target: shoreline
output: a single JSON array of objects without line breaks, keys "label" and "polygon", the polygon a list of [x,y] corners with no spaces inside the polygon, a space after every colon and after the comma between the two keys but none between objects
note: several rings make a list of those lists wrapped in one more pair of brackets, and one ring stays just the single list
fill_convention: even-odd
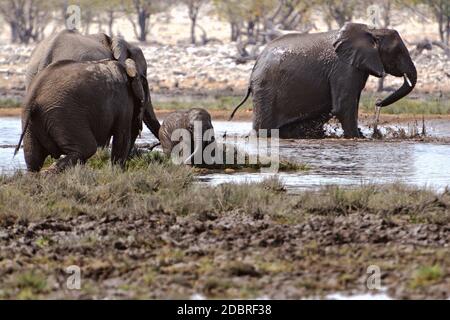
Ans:
[{"label": "shoreline", "polygon": [[[422,121],[423,117],[426,120],[446,120],[450,121],[450,114],[424,114],[426,115],[418,114],[382,114],[380,120],[380,124],[394,122],[399,123],[413,121]],[[231,110],[208,110],[214,120],[227,121],[231,113]],[[21,117],[21,108],[0,108],[0,117]],[[242,110],[236,114],[233,121],[240,122],[249,122],[252,118],[252,110]],[[160,119],[164,119],[169,114],[180,109],[176,108],[172,109],[155,109],[156,116]],[[362,112],[360,114],[360,121],[371,121],[375,115],[373,114]]]}]

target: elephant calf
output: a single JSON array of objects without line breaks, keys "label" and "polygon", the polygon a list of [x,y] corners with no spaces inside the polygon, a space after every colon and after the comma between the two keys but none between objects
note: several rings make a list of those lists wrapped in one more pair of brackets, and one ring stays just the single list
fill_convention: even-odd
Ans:
[{"label": "elephant calf", "polygon": [[[192,164],[194,159],[195,164],[201,164],[205,161],[203,154],[206,147],[215,141],[213,127],[210,114],[206,110],[199,108],[195,108],[187,111],[180,111],[172,113],[167,117],[161,126],[159,133],[159,137],[164,153],[169,156],[173,153],[175,147],[184,143],[190,154],[184,161],[184,164]],[[179,153],[176,156],[184,156]],[[181,148],[177,150],[181,151]]]},{"label": "elephant calf", "polygon": [[122,64],[116,61],[106,60],[94,62],[78,62],[66,60],[54,63],[39,73],[33,81],[27,95],[22,116],[23,130],[16,152],[16,154],[23,140],[25,159],[28,170],[32,172],[39,172],[42,168],[45,160],[49,155],[58,160],[49,170],[53,172],[59,172],[78,163],[83,163],[96,153],[97,148],[107,146],[113,136],[112,151],[112,162],[123,166],[138,135],[142,129],[142,118],[150,98],[148,89],[143,86],[141,77],[137,74],[135,61],[128,59]]}]

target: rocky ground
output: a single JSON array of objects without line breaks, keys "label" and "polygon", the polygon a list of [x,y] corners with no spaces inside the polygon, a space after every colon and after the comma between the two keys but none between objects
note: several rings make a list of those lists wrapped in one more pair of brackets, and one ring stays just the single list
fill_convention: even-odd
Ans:
[{"label": "rocky ground", "polygon": [[[195,184],[195,170],[152,161],[148,162],[134,162],[134,167],[123,173],[104,166],[76,168],[56,177],[18,174],[12,177],[0,176],[0,298],[190,298],[197,296],[212,298],[285,298],[296,299],[327,296],[334,293],[381,293],[367,288],[368,268],[375,266],[380,269],[382,291],[394,298],[431,298],[448,299],[450,295],[450,195],[448,190],[442,194],[401,186],[366,186],[351,190],[332,187],[315,192],[304,192],[294,195],[286,193],[282,184],[276,178],[257,184],[208,187]],[[66,285],[69,275],[65,268],[76,265],[81,269],[81,290],[70,291]]]},{"label": "rocky ground", "polygon": [[[233,95],[240,95],[246,90],[249,78],[254,62],[251,61],[245,64],[237,64],[236,59],[236,44],[212,44],[204,46],[172,45],[155,44],[142,46],[149,65],[148,73],[150,85],[154,94],[175,95],[208,95],[212,94]],[[430,52],[426,50],[414,57],[419,73],[419,80],[416,92],[427,93],[438,96],[450,90],[450,59],[440,47],[434,47]],[[3,99],[8,98],[18,98],[23,97],[25,68],[33,48],[32,46],[0,45],[0,95]],[[402,83],[402,79],[387,77],[386,86],[396,88]],[[377,79],[371,78],[367,86],[368,90],[374,90],[377,86]]]}]

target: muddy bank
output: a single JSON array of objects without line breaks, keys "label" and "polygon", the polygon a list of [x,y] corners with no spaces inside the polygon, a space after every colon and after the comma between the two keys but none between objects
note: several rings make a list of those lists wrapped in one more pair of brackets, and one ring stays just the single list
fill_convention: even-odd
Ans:
[{"label": "muddy bank", "polygon": [[[318,191],[289,195],[280,181],[273,179],[254,184],[207,187],[193,184],[195,175],[189,168],[173,166],[163,162],[149,162],[146,166],[136,165],[127,172],[121,172],[107,167],[102,169],[76,168],[56,177],[21,175],[0,178],[0,298],[191,298],[195,293],[210,298],[293,298],[322,297],[336,292],[353,293],[378,293],[367,289],[367,268],[374,265],[380,267],[383,286],[393,298],[436,298],[447,299],[450,295],[450,193],[440,193],[401,186],[368,186],[346,190],[336,187],[323,188]],[[66,287],[67,275],[64,269],[73,265],[80,266],[82,279],[81,291],[69,291]]]}]

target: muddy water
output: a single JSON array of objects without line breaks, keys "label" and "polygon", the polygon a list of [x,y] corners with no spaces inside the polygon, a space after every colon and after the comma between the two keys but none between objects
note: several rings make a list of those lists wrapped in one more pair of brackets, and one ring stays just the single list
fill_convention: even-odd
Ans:
[{"label": "muddy water", "polygon": [[[280,157],[291,161],[305,163],[311,167],[310,171],[297,173],[283,173],[279,175],[290,190],[314,189],[324,185],[337,185],[354,186],[370,183],[392,183],[399,182],[412,185],[431,187],[440,191],[450,185],[450,144],[409,141],[351,141],[340,139],[281,141],[280,146]],[[228,182],[260,181],[269,174],[254,173],[218,174],[200,176],[199,181],[211,184],[218,184]],[[12,145],[17,142],[20,134],[20,118],[0,118],[0,145]],[[17,169],[24,169],[23,151],[15,158],[12,158],[13,148],[0,148],[0,170],[4,173],[10,173]],[[228,136],[236,135],[245,136],[251,129],[251,123],[245,122],[223,122],[219,121],[214,123],[217,136],[221,136],[226,132]],[[442,120],[435,120],[427,124],[428,134],[438,137],[450,137],[450,122]],[[153,142],[154,138],[149,132],[145,132],[139,142]],[[335,134],[340,134],[339,129],[328,128]],[[407,125],[392,126],[396,129],[402,128],[406,129]],[[363,127],[363,132],[368,134],[370,130]],[[380,129],[388,131],[389,127]],[[252,152],[251,146],[247,151]]]}]

